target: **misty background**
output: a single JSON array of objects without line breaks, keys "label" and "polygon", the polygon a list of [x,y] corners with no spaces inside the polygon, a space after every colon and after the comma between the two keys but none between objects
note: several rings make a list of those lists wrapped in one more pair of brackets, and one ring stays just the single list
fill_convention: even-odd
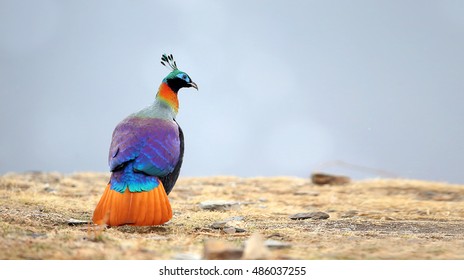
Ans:
[{"label": "misty background", "polygon": [[107,156],[113,128],[127,115],[152,103],[161,80],[170,72],[159,63],[162,52],[172,53],[180,69],[188,73],[199,86],[199,91],[184,89],[179,93],[180,107],[177,119],[185,134],[186,148],[181,176],[235,175],[240,176],[308,176],[314,171],[334,172],[359,178],[389,176],[464,183],[464,76],[464,1],[66,1],[50,0],[34,1],[0,0],[0,173],[37,170],[66,172],[91,171],[108,172]]}]

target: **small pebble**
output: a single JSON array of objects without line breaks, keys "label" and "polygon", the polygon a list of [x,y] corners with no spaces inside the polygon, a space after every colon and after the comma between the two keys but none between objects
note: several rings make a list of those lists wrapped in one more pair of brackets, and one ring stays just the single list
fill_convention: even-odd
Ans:
[{"label": "small pebble", "polygon": [[263,244],[269,248],[275,249],[279,249],[291,247],[291,244],[284,242],[276,240],[270,239],[266,240]]},{"label": "small pebble", "polygon": [[320,193],[316,191],[298,191],[294,193],[294,195],[309,196],[319,196]]},{"label": "small pebble", "polygon": [[240,204],[239,202],[233,201],[205,201],[200,203],[200,208],[204,210],[217,211],[223,211],[227,210],[238,209]]},{"label": "small pebble", "polygon": [[223,229],[225,226],[227,222],[228,221],[216,221],[218,222],[214,222],[211,226],[211,228],[216,229]]},{"label": "small pebble", "polygon": [[67,222],[67,224],[73,226],[78,225],[87,224],[90,222],[88,221],[80,220],[71,218],[71,220],[70,218]]}]

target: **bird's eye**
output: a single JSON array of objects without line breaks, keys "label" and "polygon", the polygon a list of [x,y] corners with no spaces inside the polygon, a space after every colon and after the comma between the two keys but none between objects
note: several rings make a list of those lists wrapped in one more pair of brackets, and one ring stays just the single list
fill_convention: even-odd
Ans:
[{"label": "bird's eye", "polygon": [[183,80],[187,80],[187,75],[185,74],[183,74],[182,77]]}]

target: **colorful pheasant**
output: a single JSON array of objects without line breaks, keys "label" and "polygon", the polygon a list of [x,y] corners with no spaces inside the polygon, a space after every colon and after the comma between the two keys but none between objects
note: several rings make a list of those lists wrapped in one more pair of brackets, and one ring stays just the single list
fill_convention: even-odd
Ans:
[{"label": "colorful pheasant", "polygon": [[106,224],[110,226],[129,225],[143,226],[163,224],[172,218],[172,210],[167,196],[173,188],[177,180],[183,160],[184,144],[183,132],[175,120],[179,106],[177,94],[181,88],[193,87],[198,90],[197,86],[186,73],[178,70],[172,55],[163,54],[161,63],[173,70],[163,80],[160,86],[154,102],[151,106],[129,116],[117,125],[113,133],[109,154],[109,164],[111,172],[111,178],[93,214],[93,222],[97,224]]}]

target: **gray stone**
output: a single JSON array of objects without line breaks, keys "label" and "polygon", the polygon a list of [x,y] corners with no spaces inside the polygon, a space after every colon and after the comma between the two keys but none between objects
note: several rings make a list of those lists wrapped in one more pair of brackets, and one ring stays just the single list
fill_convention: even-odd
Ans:
[{"label": "gray stone", "polygon": [[213,229],[221,229],[226,233],[230,234],[242,232],[245,232],[245,230],[240,228],[236,227],[237,226],[243,225],[243,217],[238,216],[236,217],[232,217],[222,221],[217,221],[209,226]]},{"label": "gray stone", "polygon": [[89,224],[90,223],[89,221],[74,219],[72,218],[67,221],[67,224],[72,226],[85,224]]},{"label": "gray stone", "polygon": [[239,208],[240,203],[235,201],[205,201],[200,203],[200,208],[204,210],[215,211],[224,211],[228,210],[237,209]]},{"label": "gray stone", "polygon": [[214,222],[210,227],[214,229],[223,229],[227,223],[227,221],[216,221],[218,222]]},{"label": "gray stone", "polygon": [[298,213],[290,216],[290,219],[295,220],[311,219],[318,220],[323,219],[327,219],[331,216],[330,215],[324,212],[310,212],[306,213]]}]

